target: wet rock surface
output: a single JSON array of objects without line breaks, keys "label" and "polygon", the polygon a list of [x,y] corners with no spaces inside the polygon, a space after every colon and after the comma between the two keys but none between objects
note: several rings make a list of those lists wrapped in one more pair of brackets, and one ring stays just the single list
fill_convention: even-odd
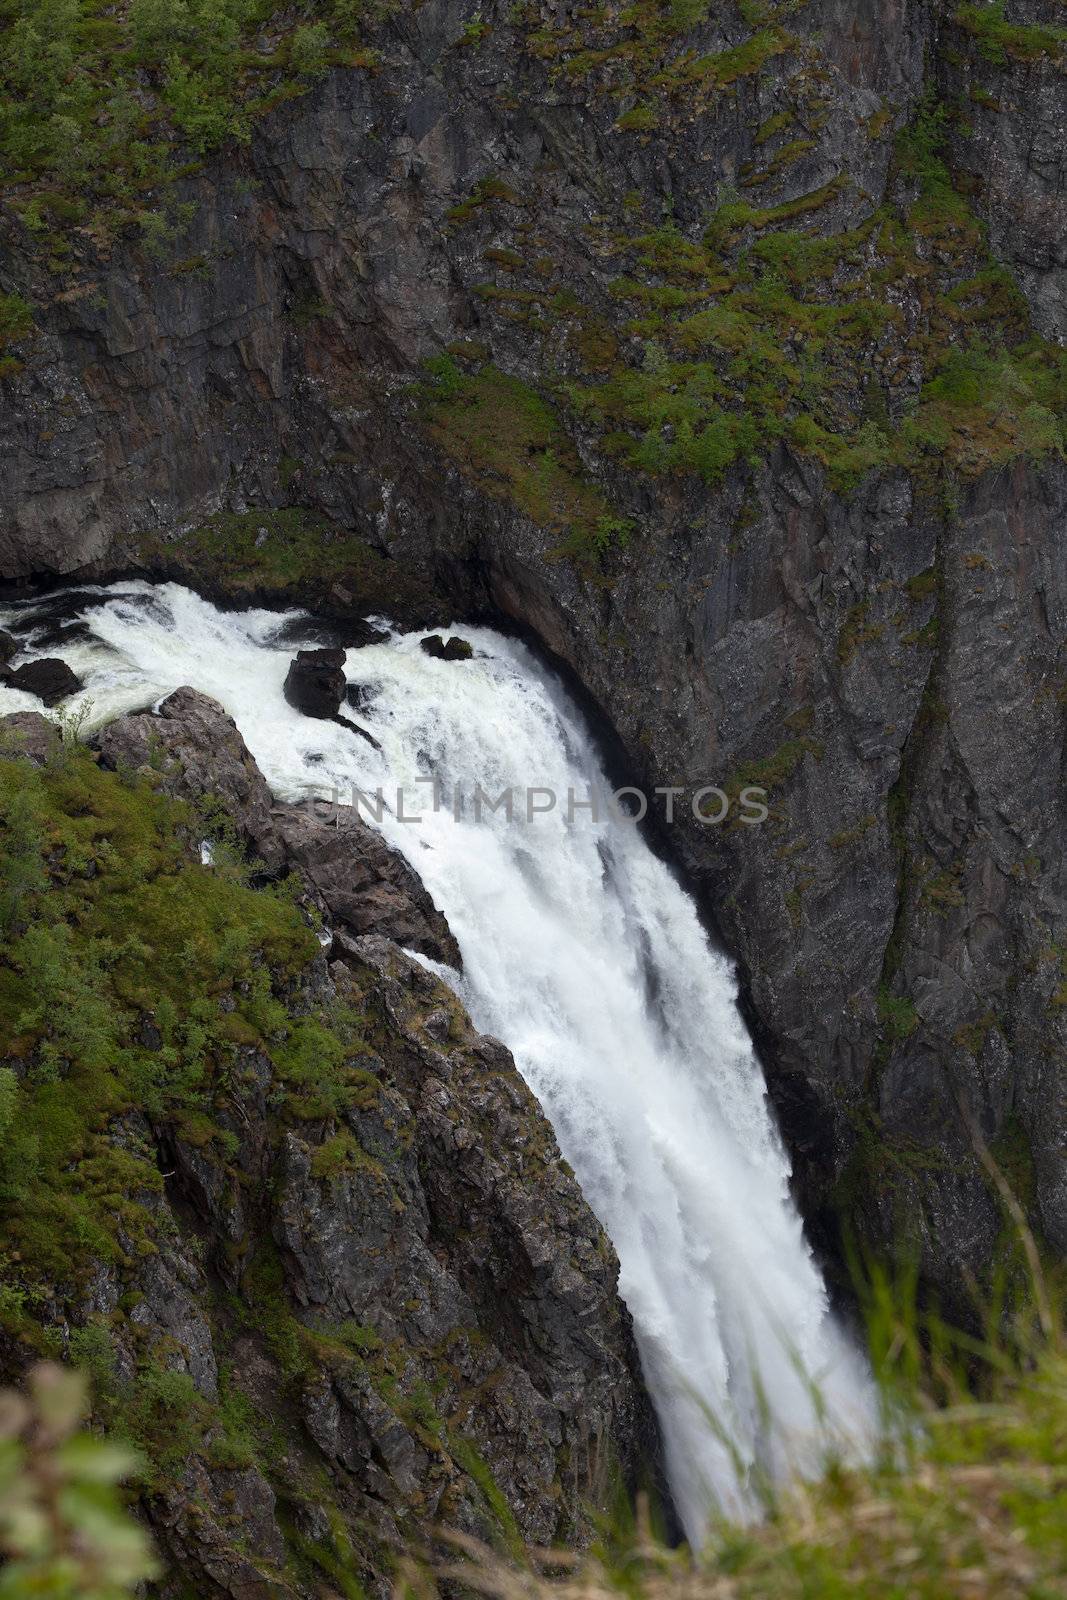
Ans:
[{"label": "wet rock surface", "polygon": [[288,671],[283,688],[287,702],[305,715],[316,718],[328,719],[336,716],[345,698],[346,686],[344,674],[345,651],[339,649],[299,650]]},{"label": "wet rock surface", "polygon": [[453,636],[446,641],[439,635],[430,635],[420,640],[420,646],[424,653],[432,658],[451,662],[466,661],[473,657],[473,648],[469,642],[457,636]]},{"label": "wet rock surface", "polygon": [[459,970],[462,964],[459,950],[446,922],[412,869],[352,807],[311,802],[303,806],[274,806],[271,817],[289,861],[298,868],[306,884],[319,895],[331,927],[355,934],[382,933],[403,947],[413,949]]},{"label": "wet rock surface", "polygon": [[0,682],[11,688],[36,696],[48,707],[53,707],[77,692],[83,687],[82,681],[64,661],[58,658],[41,658],[16,667],[0,666]]}]

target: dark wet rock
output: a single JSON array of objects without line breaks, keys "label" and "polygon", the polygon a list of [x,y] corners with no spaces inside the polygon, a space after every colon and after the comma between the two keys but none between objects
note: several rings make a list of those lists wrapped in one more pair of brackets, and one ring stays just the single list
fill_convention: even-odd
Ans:
[{"label": "dark wet rock", "polygon": [[367,730],[339,712],[331,720],[355,734],[369,744],[376,752],[381,750],[380,742]]},{"label": "dark wet rock", "polygon": [[446,641],[439,635],[430,635],[420,640],[421,650],[432,658],[448,661],[465,661],[473,658],[473,648],[469,642],[457,636],[453,636]]},{"label": "dark wet rock", "polygon": [[365,715],[371,708],[377,698],[377,684],[372,681],[367,683],[356,683],[348,685],[346,692],[346,699],[349,706],[354,710]]},{"label": "dark wet rock", "polygon": [[299,806],[274,805],[272,820],[289,862],[298,868],[306,883],[320,899],[330,925],[357,934],[382,933],[400,944],[458,969],[462,965],[459,950],[445,920],[413,870],[359,814],[355,807],[313,801]]},{"label": "dark wet rock", "polygon": [[10,687],[35,696],[42,700],[46,706],[52,707],[82,689],[83,682],[64,661],[58,658],[42,658],[21,665],[16,668],[0,667],[0,681]]},{"label": "dark wet rock", "polygon": [[21,648],[18,640],[11,634],[5,630],[0,629],[0,665],[6,665]]},{"label": "dark wet rock", "polygon": [[290,667],[284,685],[285,698],[289,704],[307,716],[325,719],[335,717],[344,699],[346,686],[344,677],[345,651],[340,649],[299,650]]},{"label": "dark wet rock", "polygon": [[37,712],[19,712],[9,714],[0,719],[0,743],[6,755],[23,757],[40,767],[57,748],[59,733],[55,724]]},{"label": "dark wet rock", "polygon": [[[287,644],[348,651],[384,641],[388,635],[361,618],[346,615],[332,616],[309,615],[303,612],[283,621],[271,638],[272,645],[279,646]],[[358,597],[349,593],[345,602],[346,609],[351,609]]]}]

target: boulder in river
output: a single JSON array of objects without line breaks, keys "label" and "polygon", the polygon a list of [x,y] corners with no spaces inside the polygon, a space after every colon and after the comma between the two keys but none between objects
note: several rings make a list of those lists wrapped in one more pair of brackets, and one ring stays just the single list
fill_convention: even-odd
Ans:
[{"label": "boulder in river", "polygon": [[5,664],[11,660],[21,647],[15,637],[5,630],[0,630],[0,664]]},{"label": "boulder in river", "polygon": [[473,647],[469,642],[455,635],[445,642],[441,636],[434,634],[421,639],[421,648],[428,655],[436,659],[447,661],[464,661],[473,658]]},{"label": "boulder in river", "polygon": [[345,696],[346,686],[344,670],[346,652],[342,649],[299,650],[291,665],[284,684],[284,695],[289,704],[307,716],[323,719],[336,717]]},{"label": "boulder in river", "polygon": [[82,681],[65,662],[58,658],[44,658],[25,663],[16,669],[0,668],[0,680],[9,687],[34,695],[50,707],[80,690],[83,686]]}]

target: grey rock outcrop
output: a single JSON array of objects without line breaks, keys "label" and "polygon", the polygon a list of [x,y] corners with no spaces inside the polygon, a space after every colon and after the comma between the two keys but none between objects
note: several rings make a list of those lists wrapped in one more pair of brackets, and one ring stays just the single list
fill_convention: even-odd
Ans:
[{"label": "grey rock outcrop", "polygon": [[0,729],[3,735],[3,746],[5,753],[23,757],[41,766],[57,748],[60,735],[55,724],[39,713],[33,712],[10,713],[0,720]]},{"label": "grey rock outcrop", "polygon": [[405,948],[412,949],[459,970],[462,964],[459,949],[444,919],[411,867],[350,806],[309,802],[299,806],[274,805],[271,819],[290,863],[298,868],[306,884],[318,897],[331,926],[354,934],[381,933]]},{"label": "grey rock outcrop", "polygon": [[166,697],[155,715],[148,713],[123,717],[105,728],[99,740],[102,759],[109,768],[158,773],[161,786],[173,795],[205,806],[205,831],[209,831],[211,811],[215,809],[274,871],[281,868],[285,856],[271,819],[272,795],[234,723],[217,702],[186,686]]},{"label": "grey rock outcrop", "polygon": [[169,695],[155,714],[128,715],[105,727],[99,739],[102,762],[112,768],[152,774],[166,792],[198,803],[206,837],[222,823],[274,874],[295,866],[326,926],[360,934],[376,932],[458,969],[462,958],[447,923],[408,864],[349,806],[313,799],[299,805],[277,804],[232,719],[216,701],[186,686]]}]

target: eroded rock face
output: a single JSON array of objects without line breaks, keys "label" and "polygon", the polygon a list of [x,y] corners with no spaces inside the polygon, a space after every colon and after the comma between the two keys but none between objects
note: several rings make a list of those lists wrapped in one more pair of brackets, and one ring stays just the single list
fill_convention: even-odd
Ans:
[{"label": "eroded rock face", "polygon": [[[270,869],[280,870],[285,856],[271,819],[273,797],[234,723],[217,702],[191,688],[183,686],[164,700],[155,716],[148,713],[123,717],[105,728],[99,740],[103,763],[113,768],[160,772],[163,788],[177,796],[218,807],[244,840],[252,845]],[[209,830],[205,812],[205,832]]]},{"label": "eroded rock face", "polygon": [[331,927],[355,934],[382,933],[400,945],[459,969],[462,964],[459,950],[444,918],[411,868],[350,806],[310,803],[300,806],[274,805],[271,822],[279,835],[288,861],[298,868],[306,884],[320,897]]},{"label": "eroded rock face", "polygon": [[[225,1351],[230,1385],[278,1418],[278,1459],[237,1469],[194,1457],[152,1505],[152,1525],[175,1572],[198,1574],[205,1594],[249,1592],[271,1577],[281,1598],[306,1592],[280,1569],[288,1550],[275,1505],[280,1492],[304,1531],[314,1529],[323,1504],[321,1474],[328,1473],[331,1511],[362,1530],[358,1566],[371,1589],[385,1588],[389,1547],[438,1519],[484,1537],[493,1523],[466,1470],[475,1458],[492,1474],[524,1537],[537,1542],[584,1537],[586,1507],[602,1500],[613,1471],[659,1470],[655,1424],[641,1383],[629,1318],[616,1294],[617,1262],[506,1049],[476,1034],[454,997],[388,939],[343,937],[328,980],[341,1000],[378,1019],[382,1056],[367,1056],[365,1092],[335,1123],[281,1127],[266,1109],[275,1091],[269,1067],[221,1120],[232,1128],[238,1153],[228,1161],[217,1143],[192,1147],[180,1132],[158,1130],[168,1175],[165,1197],[156,1202],[164,1245],[136,1274],[135,1337],[208,1399],[217,1397],[218,1363]],[[237,1344],[214,1318],[209,1280],[219,1272],[248,1312]],[[129,1283],[102,1277],[91,1308],[107,1315]],[[299,1373],[278,1368],[283,1352],[301,1350]],[[118,1366],[132,1372],[134,1357],[118,1335]],[[281,1420],[295,1406],[300,1426]]]},{"label": "eroded rock face", "polygon": [[447,923],[410,867],[350,806],[321,802],[290,805],[277,804],[233,721],[217,702],[190,688],[180,688],[162,703],[157,714],[126,715],[104,729],[99,739],[102,761],[111,768],[154,773],[166,791],[202,805],[204,834],[210,838],[218,810],[250,852],[278,875],[287,867],[296,868],[327,929],[345,929],[354,934],[381,933],[402,945],[459,969],[462,959]]}]

